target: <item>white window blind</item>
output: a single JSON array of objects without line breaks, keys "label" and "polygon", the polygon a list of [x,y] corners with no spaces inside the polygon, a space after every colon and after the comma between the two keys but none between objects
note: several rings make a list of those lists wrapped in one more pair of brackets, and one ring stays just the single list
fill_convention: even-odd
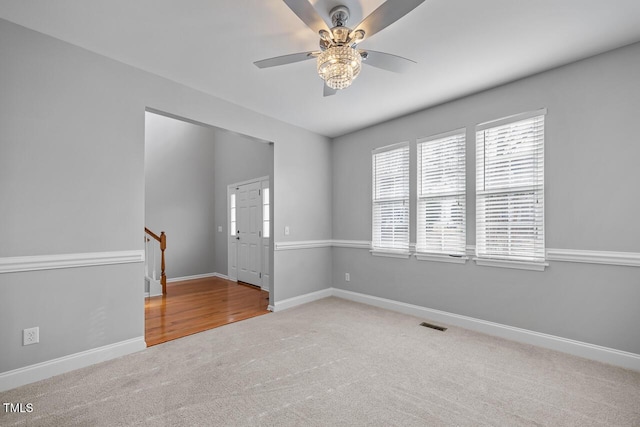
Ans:
[{"label": "white window blind", "polygon": [[372,155],[373,179],[373,232],[372,245],[374,249],[409,251],[409,147],[407,143],[402,144],[375,150]]},{"label": "white window blind", "polygon": [[466,202],[465,147],[465,129],[430,138],[419,140],[417,148],[418,158],[417,187],[418,191],[416,252],[421,253],[430,253],[452,255],[464,255],[466,250]]},{"label": "white window blind", "polygon": [[476,135],[477,153],[476,199],[477,229],[476,253],[479,258],[490,258],[517,261],[544,262],[545,256],[544,227],[544,120],[546,109],[525,114],[478,126]]}]

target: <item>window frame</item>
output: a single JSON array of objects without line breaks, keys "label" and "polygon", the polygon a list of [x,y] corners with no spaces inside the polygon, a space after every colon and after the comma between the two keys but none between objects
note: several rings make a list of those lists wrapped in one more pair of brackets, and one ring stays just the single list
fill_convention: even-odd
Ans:
[{"label": "window frame", "polygon": [[[474,260],[478,265],[543,271],[548,264],[546,260],[545,230],[544,223],[544,158],[546,109],[540,109],[483,123],[476,126],[476,254]],[[501,130],[509,132],[508,128],[524,130],[524,126],[517,124],[526,121],[532,122],[525,126],[538,127],[535,136],[532,140],[530,157],[504,155],[510,164],[503,169],[491,168],[492,174],[487,176],[487,132]],[[487,228],[486,224],[497,224],[492,234],[494,241],[501,232],[498,221],[487,220],[487,201],[494,197],[498,204],[506,205],[508,214],[503,227],[509,236],[509,243],[488,247]],[[521,236],[519,245],[511,243],[511,238],[515,215],[511,212],[523,208],[531,210],[524,214],[534,218],[531,226],[534,230],[526,238]],[[516,159],[524,164],[531,163],[531,181],[522,184],[514,172],[518,168],[513,166]],[[487,181],[492,182],[492,176],[495,181],[492,189],[486,189]],[[501,172],[503,184],[498,180],[496,171]],[[526,254],[525,246],[531,246],[531,252]],[[507,251],[504,255],[496,255],[499,250]],[[492,156],[491,161],[495,163],[499,156]],[[494,207],[493,212],[500,213],[499,209]],[[529,207],[526,203],[536,199]],[[493,137],[493,141],[498,141],[500,137]],[[532,243],[525,242],[528,237]],[[514,255],[514,251],[522,254]],[[518,182],[513,186],[512,181]],[[504,150],[506,146],[499,148]]]},{"label": "window frame", "polygon": [[[461,128],[419,139],[416,146],[416,237],[416,251],[415,255],[418,260],[446,262],[453,263],[464,263],[469,259],[466,255],[466,135],[466,128]],[[422,204],[431,201],[436,203],[445,200],[462,202],[460,215],[462,224],[451,223],[458,226],[458,232],[462,233],[462,244],[457,251],[438,250],[428,247],[428,235],[424,232],[429,222],[423,217]],[[446,174],[448,179],[456,181],[440,188],[441,191],[428,192],[423,189],[424,170],[429,168],[423,163],[425,159],[422,150],[431,144],[442,144],[437,146],[436,150],[441,152],[449,146],[453,146],[452,152],[458,154],[453,173]],[[438,157],[426,160],[444,167],[446,164]],[[441,174],[445,175],[446,171],[440,168]],[[442,234],[442,244],[446,243]],[[452,190],[446,187],[458,187]],[[425,224],[421,224],[424,219]]]},{"label": "window frame", "polygon": [[[409,258],[410,254],[410,201],[411,197],[410,188],[410,145],[408,141],[405,141],[372,150],[371,160],[372,168],[372,205],[371,203],[372,210],[371,214],[372,222],[372,237],[370,254],[377,256],[383,256],[399,258]],[[378,185],[378,179],[381,175],[378,170],[376,162],[378,156],[395,151],[402,151],[401,155],[404,166],[402,173],[403,187],[403,195],[396,195],[393,197],[376,197]],[[405,219],[400,225],[404,225],[406,229],[406,236],[401,242],[401,247],[380,245],[381,241],[376,238],[377,234],[382,234],[382,230],[376,230],[377,221],[376,212],[379,212],[378,207],[383,205],[387,205],[400,202],[402,203]],[[396,225],[391,226],[395,231]]]}]

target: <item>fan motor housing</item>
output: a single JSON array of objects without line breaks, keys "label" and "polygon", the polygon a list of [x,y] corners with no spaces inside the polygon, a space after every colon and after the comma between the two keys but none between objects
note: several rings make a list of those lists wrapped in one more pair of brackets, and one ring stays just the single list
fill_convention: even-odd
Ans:
[{"label": "fan motor housing", "polygon": [[347,7],[343,5],[339,5],[330,10],[330,16],[334,27],[339,27],[344,26],[349,19],[350,15],[350,11]]},{"label": "fan motor housing", "polygon": [[351,32],[349,28],[342,26],[338,26],[331,29],[332,37],[335,43],[338,44],[343,44],[347,42],[348,41],[350,32]]}]

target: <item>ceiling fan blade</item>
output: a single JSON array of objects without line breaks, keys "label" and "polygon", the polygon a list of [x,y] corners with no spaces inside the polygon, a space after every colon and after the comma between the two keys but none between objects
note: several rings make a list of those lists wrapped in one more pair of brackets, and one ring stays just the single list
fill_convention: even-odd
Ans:
[{"label": "ceiling fan blade", "polygon": [[403,57],[381,52],[369,50],[365,50],[367,56],[363,63],[382,69],[394,72],[400,73],[404,72],[417,63],[414,61]]},{"label": "ceiling fan blade", "polygon": [[315,9],[308,0],[284,0],[288,7],[309,27],[317,34],[318,34],[320,30],[328,30],[328,26],[321,16],[317,13]]},{"label": "ceiling fan blade", "polygon": [[365,31],[365,37],[370,37],[398,20],[410,12],[425,1],[423,0],[387,0],[363,20],[356,28],[356,30],[360,29]]},{"label": "ceiling fan blade", "polygon": [[328,85],[324,84],[323,95],[325,97],[331,96],[336,94],[338,90],[330,88]]},{"label": "ceiling fan blade", "polygon": [[259,68],[265,68],[283,65],[302,61],[310,59],[315,58],[317,52],[304,52],[298,53],[275,57],[254,62],[254,64]]}]

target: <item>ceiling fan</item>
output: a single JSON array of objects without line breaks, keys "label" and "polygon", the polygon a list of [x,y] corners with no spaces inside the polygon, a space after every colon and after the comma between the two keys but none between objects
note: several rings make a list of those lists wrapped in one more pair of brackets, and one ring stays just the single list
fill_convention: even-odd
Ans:
[{"label": "ceiling fan", "polygon": [[399,56],[376,51],[358,48],[359,44],[398,20],[420,5],[425,0],[387,0],[353,29],[346,26],[350,13],[348,7],[341,5],[332,8],[329,14],[333,23],[330,28],[308,0],[283,0],[287,5],[306,25],[320,36],[319,46],[321,50],[297,53],[261,60],[253,63],[260,68],[265,68],[293,63],[316,58],[318,75],[324,80],[324,96],[334,95],[336,91],[347,88],[359,74],[363,63],[379,68],[396,72],[402,72],[416,62]]}]

